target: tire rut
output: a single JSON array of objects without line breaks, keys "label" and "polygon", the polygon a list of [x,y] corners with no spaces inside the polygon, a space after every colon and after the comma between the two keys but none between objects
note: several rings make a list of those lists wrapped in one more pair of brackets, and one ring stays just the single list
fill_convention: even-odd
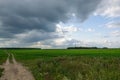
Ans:
[{"label": "tire rut", "polygon": [[[23,64],[18,63],[15,59],[13,54],[9,54],[8,53],[8,57],[6,61],[2,66],[4,69],[3,75],[0,79],[1,80],[35,80],[33,76],[30,71],[29,71],[23,66],[21,65]],[[12,56],[12,63],[10,63],[10,55]]]}]

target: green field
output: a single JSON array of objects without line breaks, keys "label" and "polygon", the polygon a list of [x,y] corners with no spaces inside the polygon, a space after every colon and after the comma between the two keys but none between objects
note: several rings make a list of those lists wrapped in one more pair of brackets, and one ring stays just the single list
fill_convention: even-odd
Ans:
[{"label": "green field", "polygon": [[[90,49],[72,50],[63,49],[43,50],[31,50],[27,49],[21,50],[10,49],[12,50],[7,50],[7,52],[12,53],[13,53],[17,61],[21,63],[29,69],[33,74],[36,80],[120,80],[120,49]],[[5,60],[7,57],[7,55],[4,50],[0,50],[0,64],[2,64]]]},{"label": "green field", "polygon": [[7,54],[5,54],[5,51],[0,49],[0,66],[4,61],[5,63],[6,57],[7,59]]}]

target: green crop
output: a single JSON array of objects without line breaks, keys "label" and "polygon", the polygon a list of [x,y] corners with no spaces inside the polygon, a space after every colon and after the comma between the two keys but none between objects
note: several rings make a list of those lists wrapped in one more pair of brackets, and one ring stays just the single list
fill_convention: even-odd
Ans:
[{"label": "green crop", "polygon": [[[29,69],[33,74],[36,80],[120,80],[120,49],[82,49],[78,50],[72,49],[69,50],[65,49],[60,49],[42,50],[32,50],[26,49],[20,50],[13,49],[9,50],[6,50],[10,53],[14,54],[15,57],[17,61],[21,63]],[[2,54],[1,54],[2,56],[4,55]],[[1,55],[0,58],[1,60]]]}]

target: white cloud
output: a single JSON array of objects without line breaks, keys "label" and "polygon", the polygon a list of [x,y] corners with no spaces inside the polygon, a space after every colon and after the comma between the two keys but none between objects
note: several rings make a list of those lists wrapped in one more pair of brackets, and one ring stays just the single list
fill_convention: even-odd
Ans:
[{"label": "white cloud", "polygon": [[94,32],[95,30],[96,29],[89,28],[88,27],[87,32]]},{"label": "white cloud", "polygon": [[116,21],[117,22],[113,21],[108,23],[104,26],[107,26],[109,28],[120,28],[120,22]]},{"label": "white cloud", "polygon": [[30,47],[34,48],[32,47],[36,48],[37,46],[37,48],[48,49],[53,47],[50,45],[44,44],[41,42],[36,42],[34,44],[30,45]]},{"label": "white cloud", "polygon": [[112,42],[108,40],[104,40],[103,43],[103,44],[107,46],[111,46],[112,44]]},{"label": "white cloud", "polygon": [[74,25],[69,26],[65,26],[61,24],[58,24],[56,25],[57,29],[56,27],[56,32],[69,33],[74,32],[76,32],[81,29],[78,28],[73,26]]},{"label": "white cloud", "polygon": [[106,47],[114,48],[117,47],[119,48],[120,46],[120,42],[116,40],[116,41],[107,40],[103,40],[103,41],[104,42],[100,43]]},{"label": "white cloud", "polygon": [[[26,45],[26,48],[29,44],[30,46],[30,44],[20,42],[19,39],[8,39],[6,40],[7,39],[0,41],[0,47],[18,47],[19,46],[20,47],[25,47]],[[23,45],[24,45],[24,46],[23,46]]]},{"label": "white cloud", "polygon": [[74,13],[71,14],[73,15],[71,16],[76,17],[76,14]]},{"label": "white cloud", "polygon": [[54,43],[58,46],[64,45],[64,44],[66,41],[66,39],[64,38],[58,38],[60,39],[56,39],[55,38]]},{"label": "white cloud", "polygon": [[109,17],[120,17],[120,0],[102,0],[101,5],[100,4],[96,12],[95,11],[95,15],[99,15]]},{"label": "white cloud", "polygon": [[117,31],[113,31],[111,34],[111,35],[116,37],[120,37],[120,30],[115,30]]}]

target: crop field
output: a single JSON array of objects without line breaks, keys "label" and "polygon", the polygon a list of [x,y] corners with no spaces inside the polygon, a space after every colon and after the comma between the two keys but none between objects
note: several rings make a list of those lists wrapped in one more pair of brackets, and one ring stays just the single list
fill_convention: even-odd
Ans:
[{"label": "crop field", "polygon": [[[63,49],[56,49],[46,50],[48,49],[39,50],[21,49],[11,49],[6,51],[4,50],[0,50],[0,64],[1,64],[6,61],[7,55],[6,53],[10,53],[14,54],[16,60],[22,64],[30,70],[35,78],[35,80],[120,80],[120,49],[69,49],[71,50]],[[3,71],[1,68],[0,73]]]},{"label": "crop field", "polygon": [[4,50],[0,50],[0,66],[4,61],[5,63],[5,61],[7,57],[7,55],[6,55]]}]

